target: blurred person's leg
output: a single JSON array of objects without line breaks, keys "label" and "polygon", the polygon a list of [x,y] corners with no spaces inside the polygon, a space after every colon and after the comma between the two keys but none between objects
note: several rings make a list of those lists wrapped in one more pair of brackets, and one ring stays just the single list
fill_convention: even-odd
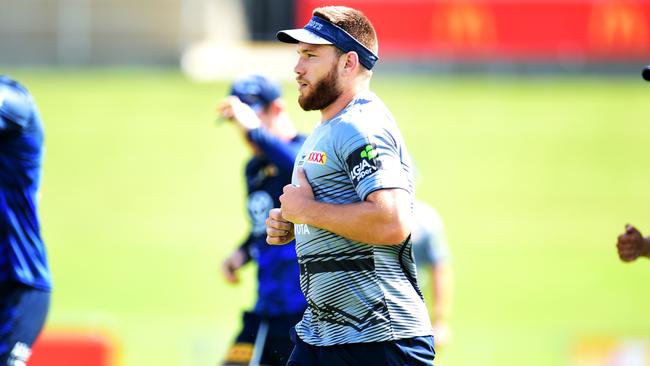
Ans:
[{"label": "blurred person's leg", "polygon": [[248,365],[251,360],[253,353],[253,348],[259,327],[260,323],[260,318],[255,314],[251,312],[244,312],[242,319],[242,329],[227,352],[226,357],[223,363],[224,366],[229,366]]},{"label": "blurred person's leg", "polygon": [[31,347],[45,324],[50,302],[50,292],[15,283],[5,283],[0,286],[0,336],[0,366],[21,366],[25,364],[31,354]]},{"label": "blurred person's leg", "polygon": [[[262,353],[259,362],[262,365],[277,366],[285,366],[293,349],[294,345],[290,338],[290,329],[298,322],[302,319],[302,313],[267,318],[265,320],[268,325],[268,330],[264,340]],[[223,366],[234,366],[249,365],[252,359],[254,352],[254,348],[262,320],[259,315],[251,312],[245,312],[243,316],[243,323],[242,328],[235,341],[228,351]]]}]

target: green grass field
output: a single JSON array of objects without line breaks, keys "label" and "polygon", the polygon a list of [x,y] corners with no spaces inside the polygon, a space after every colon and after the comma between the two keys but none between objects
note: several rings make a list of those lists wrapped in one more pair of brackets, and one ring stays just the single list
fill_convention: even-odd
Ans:
[{"label": "green grass field", "polygon": [[[650,260],[623,265],[615,255],[615,240],[626,222],[636,223],[644,233],[650,233],[650,162],[649,85],[635,79],[595,78],[438,77],[418,75],[376,75],[372,86],[395,114],[420,171],[418,195],[438,208],[445,221],[453,255],[456,291],[452,322],[453,344],[438,353],[437,366],[570,365],[572,345],[582,336],[650,337]],[[214,126],[214,106],[227,90],[225,83],[194,84],[174,70],[102,70],[82,71],[17,69],[4,71],[23,81],[35,95],[46,123],[47,143],[41,212],[56,287],[49,322],[51,328],[82,327],[109,331],[121,342],[123,365],[213,365],[219,360],[239,325],[239,312],[252,304],[254,295],[254,268],[245,270],[243,286],[231,287],[222,280],[218,264],[246,233],[242,171],[247,152],[233,126]],[[298,110],[294,84],[284,85],[293,116],[301,130],[308,132],[320,116]]]}]

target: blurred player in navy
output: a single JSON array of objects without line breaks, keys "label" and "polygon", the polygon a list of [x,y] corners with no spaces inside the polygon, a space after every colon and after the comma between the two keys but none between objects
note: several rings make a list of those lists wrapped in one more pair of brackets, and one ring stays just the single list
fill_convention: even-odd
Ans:
[{"label": "blurred player in navy", "polygon": [[258,288],[257,301],[253,310],[243,314],[243,327],[229,351],[223,364],[230,365],[285,365],[293,347],[288,331],[301,319],[306,303],[299,284],[299,271],[294,244],[286,246],[270,246],[266,244],[265,220],[270,209],[280,204],[278,197],[282,194],[283,187],[290,183],[294,161],[305,137],[297,133],[286,112],[279,85],[264,75],[247,75],[234,81],[230,94],[218,107],[219,115],[237,126],[253,154],[245,169],[248,192],[247,207],[251,222],[251,231],[246,240],[223,262],[222,270],[227,280],[232,283],[238,283],[237,271],[252,259],[258,264]]},{"label": "blurred player in navy", "polygon": [[628,224],[625,228],[625,232],[618,237],[617,244],[617,250],[620,259],[625,262],[630,262],[635,260],[640,257],[650,258],[650,237],[643,237],[639,230],[633,226]]},{"label": "blurred player in navy", "polygon": [[413,245],[413,251],[418,271],[418,281],[423,289],[428,289],[428,295],[432,300],[429,305],[430,314],[435,336],[435,346],[437,350],[447,345],[451,337],[451,332],[448,324],[448,320],[451,310],[453,290],[453,280],[449,247],[446,237],[442,220],[436,210],[425,202],[416,200],[414,207],[414,217],[411,240]]},{"label": "blurred player in navy", "polygon": [[41,121],[33,99],[27,89],[15,81],[5,76],[0,76],[0,366],[25,366],[31,352],[31,347],[45,323],[50,301],[51,279],[44,244],[41,237],[39,220],[37,212],[37,198],[40,181],[43,150],[43,130]]}]

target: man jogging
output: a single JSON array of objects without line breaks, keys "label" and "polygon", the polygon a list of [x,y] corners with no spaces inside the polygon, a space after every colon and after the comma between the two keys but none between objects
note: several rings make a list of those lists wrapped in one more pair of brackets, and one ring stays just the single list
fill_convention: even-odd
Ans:
[{"label": "man jogging", "polygon": [[375,31],[368,19],[356,9],[336,6],[315,9],[312,18],[304,28],[278,32],[279,41],[297,44],[298,61],[294,69],[299,90],[299,104],[305,110],[320,110],[321,120],[298,153],[291,185],[286,186],[280,200],[282,208],[271,210],[267,222],[267,242],[276,246],[289,242],[295,237],[302,290],[308,302],[308,308],[293,335],[295,347],[287,365],[433,365],[434,351],[431,325],[421,293],[417,285],[410,238],[414,189],[411,161],[400,132],[391,114],[379,98],[369,90],[372,69],[377,60],[378,44]]}]

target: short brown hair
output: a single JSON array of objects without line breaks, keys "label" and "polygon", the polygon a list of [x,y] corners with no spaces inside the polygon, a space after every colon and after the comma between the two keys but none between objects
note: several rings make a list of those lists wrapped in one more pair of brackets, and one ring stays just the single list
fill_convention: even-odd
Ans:
[{"label": "short brown hair", "polygon": [[373,26],[369,20],[362,12],[355,9],[343,6],[327,6],[314,9],[313,14],[336,25],[344,30],[367,48],[377,55],[378,53],[378,42],[375,30]]}]

